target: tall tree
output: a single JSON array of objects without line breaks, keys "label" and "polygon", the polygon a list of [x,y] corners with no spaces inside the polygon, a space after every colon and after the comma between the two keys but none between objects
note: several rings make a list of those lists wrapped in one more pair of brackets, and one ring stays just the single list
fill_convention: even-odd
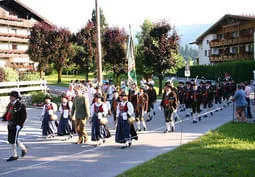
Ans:
[{"label": "tall tree", "polygon": [[112,70],[114,74],[114,78],[118,81],[121,73],[127,73],[127,61],[126,54],[127,36],[128,38],[126,31],[125,33],[124,29],[114,28],[107,28],[104,34],[103,39],[104,39],[102,45],[104,49],[105,53],[104,57],[104,61],[112,66]]},{"label": "tall tree", "polygon": [[61,81],[63,68],[66,66],[70,58],[72,57],[73,53],[73,49],[71,43],[71,34],[69,30],[62,28],[57,29],[56,27],[56,29],[51,31],[50,36],[49,49],[50,47],[51,52],[50,54],[51,62],[54,62],[56,70],[57,70],[58,74],[58,83],[62,82]]},{"label": "tall tree", "polygon": [[43,73],[48,67],[48,64],[50,52],[51,52],[49,47],[48,46],[50,41],[49,36],[50,31],[51,31],[56,27],[52,26],[47,25],[49,24],[42,23],[38,23],[33,26],[30,34],[28,52],[29,56],[32,61],[37,62],[38,62],[38,69],[40,72],[40,76],[42,79]]},{"label": "tall tree", "polygon": [[159,22],[154,24],[153,27],[150,32],[150,36],[144,39],[144,49],[145,63],[146,67],[150,68],[154,75],[158,76],[159,80],[159,94],[162,94],[162,82],[165,75],[172,66],[176,65],[176,61],[172,54],[177,53],[178,43],[179,38],[176,32],[171,26],[170,24],[163,20]]},{"label": "tall tree", "polygon": [[136,65],[136,69],[137,73],[142,74],[142,75],[146,73],[146,68],[144,64],[144,58],[145,60],[144,53],[144,39],[148,38],[150,36],[150,32],[153,26],[153,22],[146,18],[141,26],[141,32],[137,33],[136,37],[138,40],[138,44],[136,46],[135,51]]},{"label": "tall tree", "polygon": [[77,51],[76,53],[74,62],[80,65],[81,67],[84,71],[86,76],[86,80],[88,80],[88,76],[89,72],[95,70],[95,60],[97,52],[96,47],[97,46],[96,43],[97,36],[96,35],[96,28],[95,24],[91,21],[88,21],[88,22],[85,27],[80,30],[76,35],[76,42],[78,46],[76,47]]}]

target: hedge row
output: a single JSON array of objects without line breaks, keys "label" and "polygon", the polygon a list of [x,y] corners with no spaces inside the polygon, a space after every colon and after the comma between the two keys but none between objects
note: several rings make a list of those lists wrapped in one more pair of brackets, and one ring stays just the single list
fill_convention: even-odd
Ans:
[{"label": "hedge row", "polygon": [[[211,65],[201,65],[191,66],[190,69],[191,78],[195,78],[197,75],[199,79],[200,78],[204,77],[207,79],[213,80],[217,80],[218,78],[223,79],[224,79],[226,73],[230,74],[233,79],[237,82],[239,82],[248,81],[253,79],[253,70],[255,70],[255,61],[236,61],[234,62],[228,62]],[[177,75],[179,77],[184,77],[184,72],[185,68],[182,68],[178,70]]]}]

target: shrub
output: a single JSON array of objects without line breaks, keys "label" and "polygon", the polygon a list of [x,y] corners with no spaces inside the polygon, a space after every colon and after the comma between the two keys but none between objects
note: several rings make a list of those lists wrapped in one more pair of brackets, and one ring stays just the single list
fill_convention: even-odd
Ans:
[{"label": "shrub", "polygon": [[31,92],[32,98],[32,104],[37,103],[37,104],[40,103],[44,102],[44,100],[45,94],[43,92],[37,91],[39,92]]},{"label": "shrub", "polygon": [[15,70],[11,68],[6,68],[4,69],[5,75],[5,79],[4,80],[8,82],[9,81],[17,81],[19,78],[19,73]]},{"label": "shrub", "polygon": [[0,82],[4,82],[5,80],[5,73],[4,68],[0,68]]},{"label": "shrub", "polygon": [[34,72],[30,72],[32,73],[24,73],[20,74],[20,80],[23,81],[28,81],[39,80],[40,78],[40,73]]},{"label": "shrub", "polygon": [[[226,62],[213,65],[203,65],[191,66],[190,69],[191,78],[195,78],[197,75],[200,79],[203,75],[206,79],[216,80],[220,77],[222,80],[225,76],[225,72],[226,73],[230,74],[233,79],[237,82],[249,81],[249,80],[253,79],[253,70],[255,70],[255,61],[235,61],[233,62]],[[184,77],[184,69],[186,68],[181,68],[183,69],[178,70],[177,76],[180,77]]]}]

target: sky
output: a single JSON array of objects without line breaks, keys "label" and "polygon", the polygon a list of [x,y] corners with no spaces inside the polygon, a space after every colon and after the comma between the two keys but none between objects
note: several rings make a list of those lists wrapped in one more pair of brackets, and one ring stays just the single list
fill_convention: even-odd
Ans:
[{"label": "sky", "polygon": [[[102,9],[107,22],[110,27],[118,27],[128,29],[129,23],[134,31],[138,31],[144,20],[148,19],[154,22],[164,19],[174,26],[197,24],[213,24],[223,16],[226,14],[243,15],[241,14],[250,15],[255,15],[254,0],[244,0],[240,1],[226,0],[174,0],[176,1],[168,0],[98,0],[99,7]],[[86,25],[87,21],[91,18],[92,11],[95,7],[95,0],[19,0],[59,27],[64,27],[69,28],[72,32],[76,32]]]}]

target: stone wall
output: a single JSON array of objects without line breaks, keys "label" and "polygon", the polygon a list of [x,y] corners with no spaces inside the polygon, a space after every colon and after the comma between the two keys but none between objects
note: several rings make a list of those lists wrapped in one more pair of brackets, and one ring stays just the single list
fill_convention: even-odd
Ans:
[{"label": "stone wall", "polygon": [[[6,107],[10,101],[9,98],[9,96],[1,96],[0,99],[0,117],[2,117],[2,116],[5,112],[6,111]],[[21,100],[27,107],[32,105],[32,96],[30,95],[24,95],[23,97],[22,95],[22,100]]]}]

